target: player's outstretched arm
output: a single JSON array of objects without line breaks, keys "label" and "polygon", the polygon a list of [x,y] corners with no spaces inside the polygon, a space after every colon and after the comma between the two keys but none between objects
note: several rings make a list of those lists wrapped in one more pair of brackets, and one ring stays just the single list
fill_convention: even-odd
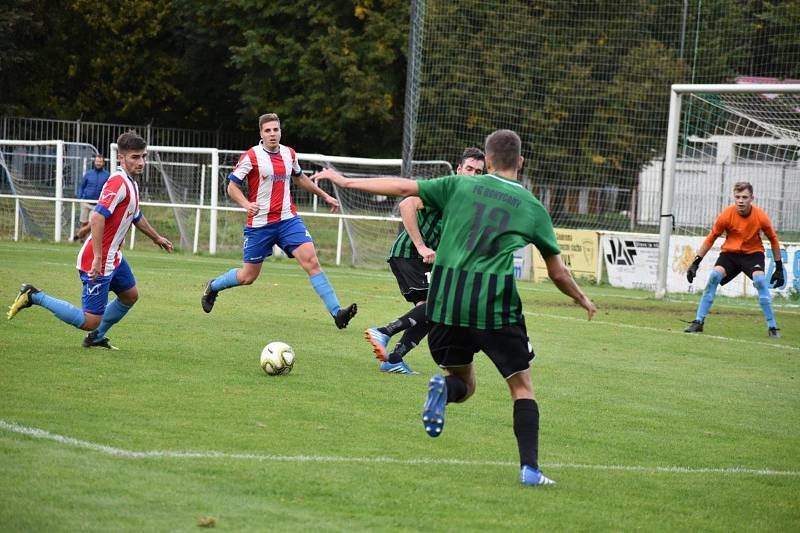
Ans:
[{"label": "player's outstretched arm", "polygon": [[316,182],[322,179],[326,179],[333,182],[338,187],[349,189],[353,189],[375,194],[381,194],[391,196],[416,196],[419,192],[417,181],[400,177],[386,177],[357,179],[351,178],[347,178],[338,172],[330,168],[326,168],[312,176],[312,180]]},{"label": "player's outstretched arm", "polygon": [[414,244],[424,263],[431,264],[435,261],[436,252],[425,244],[420,231],[417,216],[417,211],[423,209],[424,205],[420,197],[412,196],[401,201],[399,205],[399,210],[403,225],[406,231]]},{"label": "player's outstretched arm", "polygon": [[320,188],[317,184],[304,174],[301,173],[293,177],[298,186],[305,190],[322,198],[331,208],[331,212],[335,212],[339,207],[339,201]]},{"label": "player's outstretched arm", "polygon": [[143,215],[134,223],[137,228],[148,236],[156,245],[170,253],[173,249],[173,243],[158,233],[149,223]]},{"label": "player's outstretched arm", "polygon": [[545,261],[549,277],[560,291],[574,300],[579,305],[587,311],[587,319],[591,320],[596,311],[596,306],[581,290],[573,279],[571,274],[563,262],[560,255],[556,254],[545,258]]}]

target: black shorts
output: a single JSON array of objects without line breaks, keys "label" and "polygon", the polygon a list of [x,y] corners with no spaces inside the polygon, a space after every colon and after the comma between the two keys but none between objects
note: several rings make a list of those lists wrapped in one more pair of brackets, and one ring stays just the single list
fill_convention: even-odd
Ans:
[{"label": "black shorts", "polygon": [[428,343],[434,361],[442,368],[467,366],[472,363],[474,354],[479,351],[484,351],[505,379],[529,368],[535,354],[529,340],[524,322],[494,330],[484,330],[470,327],[452,326],[432,322],[428,337]]},{"label": "black shorts", "polygon": [[426,300],[429,287],[429,274],[433,265],[424,263],[422,259],[414,258],[391,257],[388,261],[391,269],[397,280],[401,292],[407,301],[416,304]]},{"label": "black shorts", "polygon": [[726,276],[721,281],[721,285],[724,285],[732,280],[742,272],[751,280],[754,271],[766,271],[765,266],[765,256],[763,252],[758,252],[750,254],[746,254],[726,252],[721,252],[714,266],[720,266],[724,268],[726,272]]}]

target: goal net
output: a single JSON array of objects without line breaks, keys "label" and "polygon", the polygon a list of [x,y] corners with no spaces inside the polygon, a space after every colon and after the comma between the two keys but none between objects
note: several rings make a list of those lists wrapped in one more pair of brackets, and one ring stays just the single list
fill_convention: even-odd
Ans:
[{"label": "goal net", "polygon": [[[216,213],[208,208],[216,202],[216,190],[218,171],[217,149],[202,148],[157,146],[147,146],[148,155],[144,173],[138,180],[141,202],[145,204],[142,209],[148,220],[163,234],[174,240],[174,244],[184,250],[215,252],[214,245],[214,233],[215,225],[212,220]],[[117,147],[115,143],[111,145],[111,157],[116,161]]]},{"label": "goal net", "polygon": [[[646,223],[660,223],[660,252],[657,294],[662,297],[667,289],[667,263],[672,252],[670,242],[682,236],[703,236],[707,234],[721,210],[732,203],[733,184],[742,181],[751,183],[754,190],[754,203],[766,211],[783,243],[800,241],[800,84],[740,84],[736,85],[675,85],[673,89],[666,162],[663,168],[656,164],[643,174],[640,186],[644,193],[660,193],[662,172],[664,179],[662,204],[659,210],[642,211],[639,215]],[[792,278],[792,262],[783,257]]]},{"label": "goal net", "polygon": [[78,211],[77,195],[82,176],[92,165],[97,149],[90,144],[47,141],[0,140],[0,238],[61,240],[70,238],[74,232]]},{"label": "goal net", "polygon": [[522,182],[541,199],[558,227],[657,233],[658,222],[636,216],[642,210],[659,210],[661,192],[642,194],[637,185],[641,172],[664,155],[670,84],[692,79],[693,83],[727,83],[735,72],[780,78],[797,77],[800,58],[795,20],[761,3],[750,3],[740,9],[724,8],[717,2],[658,0],[636,2],[577,0],[566,2],[534,2],[519,0],[412,0],[404,130],[403,159],[452,159],[467,146],[482,146],[486,135],[499,128],[510,128],[520,134],[524,159]]}]

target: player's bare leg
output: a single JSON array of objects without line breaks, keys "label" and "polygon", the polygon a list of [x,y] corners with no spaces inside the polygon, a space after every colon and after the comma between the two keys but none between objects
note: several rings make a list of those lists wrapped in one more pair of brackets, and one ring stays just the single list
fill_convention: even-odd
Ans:
[{"label": "player's bare leg", "polygon": [[292,250],[292,254],[309,277],[310,283],[322,301],[333,318],[337,328],[344,329],[357,312],[357,305],[354,303],[346,307],[341,306],[333,288],[321,267],[314,246],[312,242],[306,242]]},{"label": "player's bare leg", "polygon": [[241,285],[250,285],[259,277],[263,263],[252,263],[244,262],[241,268],[234,268],[214,279],[208,281],[201,297],[201,305],[205,313],[210,313],[215,303],[218,293],[225,289]]}]

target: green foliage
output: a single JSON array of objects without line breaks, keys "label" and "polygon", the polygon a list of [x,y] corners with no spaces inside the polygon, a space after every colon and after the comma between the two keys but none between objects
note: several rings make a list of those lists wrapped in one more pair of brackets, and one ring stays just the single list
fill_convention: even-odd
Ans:
[{"label": "green foliage", "polygon": [[[215,3],[196,0],[126,0],[108,3],[97,0],[10,0],[0,16],[0,112],[21,115],[136,123],[147,121],[163,126],[254,131],[257,115],[270,110],[279,113],[285,121],[286,141],[301,150],[363,156],[397,156],[400,152],[410,5],[406,0],[223,0]],[[683,57],[679,55],[682,2],[644,0],[584,2],[501,0],[426,1],[425,62],[437,66],[427,71],[420,105],[429,110],[433,126],[417,129],[416,156],[454,159],[465,145],[480,145],[486,133],[497,127],[512,127],[524,134],[527,172],[541,181],[560,179],[600,182],[615,171],[620,186],[630,183],[653,149],[662,150],[665,87],[674,81],[729,82],[739,75],[800,78],[800,3],[794,0],[696,0],[690,1]]]},{"label": "green foliage", "polygon": [[232,87],[238,90],[243,107],[241,111],[243,126],[255,128],[258,115],[268,111],[277,113],[284,119],[284,126],[305,150],[325,150],[344,155],[360,155],[386,152],[397,146],[401,133],[402,101],[398,90],[404,83],[406,29],[407,3],[397,0],[354,2],[331,2],[283,0],[270,2],[258,9],[235,9],[227,15],[229,22],[243,33],[245,44],[231,48],[231,62],[241,75]]}]

